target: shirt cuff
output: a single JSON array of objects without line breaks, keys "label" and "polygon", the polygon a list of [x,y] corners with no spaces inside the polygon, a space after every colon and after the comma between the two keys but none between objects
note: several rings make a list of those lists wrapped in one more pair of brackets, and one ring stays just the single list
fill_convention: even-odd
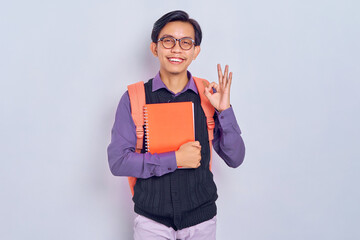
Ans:
[{"label": "shirt cuff", "polygon": [[172,172],[176,170],[177,168],[176,156],[174,151],[170,152],[169,152],[158,154],[160,165],[164,172]]},{"label": "shirt cuff", "polygon": [[238,134],[241,134],[241,131],[237,123],[237,122],[232,106],[231,106],[225,110],[224,109],[221,113],[216,110],[217,115],[218,117],[219,123],[222,129],[225,130],[229,128],[233,128]]},{"label": "shirt cuff", "polygon": [[148,172],[149,176],[161,176],[168,173],[175,171],[177,167],[176,160],[175,152],[168,152],[164,153],[156,154],[145,153],[145,160],[146,164],[150,167],[146,167],[145,171]]}]

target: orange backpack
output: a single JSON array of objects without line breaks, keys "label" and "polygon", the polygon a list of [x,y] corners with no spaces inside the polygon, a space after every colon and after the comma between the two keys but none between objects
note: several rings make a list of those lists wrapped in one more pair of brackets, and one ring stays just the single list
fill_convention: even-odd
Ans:
[{"label": "orange backpack", "polygon": [[[128,92],[130,100],[131,108],[131,114],[136,127],[136,133],[137,139],[136,148],[136,152],[140,153],[143,147],[143,143],[144,131],[143,127],[144,123],[144,113],[143,109],[146,102],[145,91],[144,87],[144,83],[145,82],[141,81],[134,84],[128,85]],[[200,95],[201,105],[206,117],[207,121],[208,135],[209,139],[210,151],[210,160],[209,167],[211,171],[212,157],[212,149],[213,131],[215,124],[213,117],[215,109],[207,98],[204,93],[205,85],[206,87],[209,83],[207,80],[195,77],[193,77],[195,83],[199,94]],[[132,195],[134,195],[134,188],[137,178],[133,177],[128,177],[128,179]]]}]

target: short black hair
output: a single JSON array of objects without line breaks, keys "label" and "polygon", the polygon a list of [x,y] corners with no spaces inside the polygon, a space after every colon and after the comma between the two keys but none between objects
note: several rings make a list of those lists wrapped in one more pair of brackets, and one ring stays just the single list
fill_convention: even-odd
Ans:
[{"label": "short black hair", "polygon": [[199,46],[201,42],[202,38],[202,32],[200,26],[196,20],[189,18],[189,15],[184,11],[180,10],[176,10],[165,14],[159,19],[155,22],[153,28],[151,36],[152,42],[157,43],[158,41],[158,37],[160,32],[167,23],[177,21],[187,22],[191,24],[192,24],[195,34],[195,46]]}]

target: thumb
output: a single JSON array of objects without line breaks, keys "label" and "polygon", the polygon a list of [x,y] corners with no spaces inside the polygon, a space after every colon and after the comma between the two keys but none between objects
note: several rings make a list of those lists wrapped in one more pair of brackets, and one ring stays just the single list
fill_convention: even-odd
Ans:
[{"label": "thumb", "polygon": [[197,147],[201,147],[200,142],[198,141],[194,141],[192,145],[192,146]]}]

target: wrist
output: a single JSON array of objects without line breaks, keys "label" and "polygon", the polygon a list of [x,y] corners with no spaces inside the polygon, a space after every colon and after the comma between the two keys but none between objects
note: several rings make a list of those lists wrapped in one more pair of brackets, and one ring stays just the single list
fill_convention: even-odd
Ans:
[{"label": "wrist", "polygon": [[217,110],[220,114],[222,111],[229,109],[227,108],[230,108],[231,105],[230,105],[226,106],[226,107],[221,109],[217,109]]},{"label": "wrist", "polygon": [[175,151],[175,155],[176,161],[177,166],[181,166],[180,163],[181,156],[180,158],[181,153],[179,151]]}]

